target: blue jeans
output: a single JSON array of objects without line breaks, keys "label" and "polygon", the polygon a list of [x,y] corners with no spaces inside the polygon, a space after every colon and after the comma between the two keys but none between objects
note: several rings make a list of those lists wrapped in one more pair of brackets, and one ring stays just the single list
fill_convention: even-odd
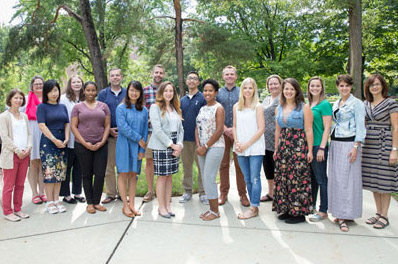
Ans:
[{"label": "blue jeans", "polygon": [[327,191],[328,187],[327,169],[328,147],[325,147],[324,156],[324,160],[321,162],[317,162],[316,157],[317,153],[319,149],[319,146],[313,146],[313,152],[314,158],[311,164],[311,182],[313,201],[313,205],[315,209],[316,205],[318,189],[319,187],[320,191],[320,206],[319,211],[327,214],[328,204],[328,196]]},{"label": "blue jeans", "polygon": [[238,156],[238,161],[246,183],[247,189],[249,195],[250,203],[252,207],[258,207],[260,204],[261,188],[261,184],[260,173],[263,159],[263,155],[257,155],[255,156]]}]

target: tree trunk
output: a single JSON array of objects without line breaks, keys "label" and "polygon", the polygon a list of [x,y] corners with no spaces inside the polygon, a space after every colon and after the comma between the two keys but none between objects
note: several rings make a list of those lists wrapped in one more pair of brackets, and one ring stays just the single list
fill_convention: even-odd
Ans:
[{"label": "tree trunk", "polygon": [[185,94],[184,78],[183,65],[183,56],[182,35],[182,24],[183,22],[181,14],[181,8],[180,1],[178,0],[174,0],[174,7],[176,16],[175,19],[175,37],[176,59],[177,68],[178,80],[178,86],[180,97],[183,97]]},{"label": "tree trunk", "polygon": [[95,28],[92,17],[91,13],[90,0],[80,0],[81,13],[82,20],[82,24],[89,50],[90,54],[90,58],[93,69],[95,81],[99,89],[102,89],[108,86],[107,81],[107,75],[103,64],[101,51],[97,35],[96,34]]},{"label": "tree trunk", "polygon": [[361,6],[362,2],[361,0],[349,0],[349,42],[350,46],[349,65],[349,70],[350,74],[353,78],[354,82],[354,87],[353,95],[362,100],[363,98],[362,68],[363,67],[362,54],[362,10]]}]

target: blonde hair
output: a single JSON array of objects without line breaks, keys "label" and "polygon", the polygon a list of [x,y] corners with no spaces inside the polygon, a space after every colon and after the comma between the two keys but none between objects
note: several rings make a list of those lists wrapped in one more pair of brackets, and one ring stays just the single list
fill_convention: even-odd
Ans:
[{"label": "blonde hair", "polygon": [[278,79],[280,86],[282,86],[283,80],[279,75],[273,74],[275,75],[270,75],[266,80],[267,88],[269,92],[269,81],[273,78],[274,78]]},{"label": "blonde hair", "polygon": [[225,71],[229,69],[232,69],[235,73],[236,74],[237,74],[237,70],[234,66],[230,65],[228,65],[223,69],[222,73],[224,76]]},{"label": "blonde hair", "polygon": [[247,78],[245,78],[241,84],[240,90],[239,99],[237,103],[237,109],[240,111],[242,111],[244,107],[245,99],[243,95],[243,91],[245,86],[250,85],[252,85],[254,89],[253,94],[252,100],[250,108],[254,110],[259,102],[258,90],[257,85],[254,79],[249,77]]}]

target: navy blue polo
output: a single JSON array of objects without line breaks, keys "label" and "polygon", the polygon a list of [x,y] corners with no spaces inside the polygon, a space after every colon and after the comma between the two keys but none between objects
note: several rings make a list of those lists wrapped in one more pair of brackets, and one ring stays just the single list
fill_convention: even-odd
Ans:
[{"label": "navy blue polo", "polygon": [[203,94],[199,91],[191,98],[190,99],[188,95],[186,95],[181,99],[180,103],[181,111],[182,109],[183,122],[182,122],[184,130],[184,141],[195,141],[196,118],[199,113],[201,107],[207,104],[206,103]]}]

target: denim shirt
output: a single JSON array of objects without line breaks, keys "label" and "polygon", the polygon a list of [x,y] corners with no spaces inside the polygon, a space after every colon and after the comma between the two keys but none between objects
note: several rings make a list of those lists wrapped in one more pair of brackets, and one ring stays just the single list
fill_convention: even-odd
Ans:
[{"label": "denim shirt", "polygon": [[365,107],[362,101],[358,99],[351,94],[347,101],[342,105],[337,113],[334,112],[339,108],[340,99],[335,102],[333,106],[333,115],[332,115],[334,123],[331,130],[331,134],[335,133],[335,137],[340,138],[344,138],[351,137],[355,136],[355,142],[364,142],[366,134],[365,123]]},{"label": "denim shirt", "polygon": [[223,107],[225,112],[225,120],[224,124],[229,128],[233,126],[233,106],[238,102],[239,98],[240,88],[236,85],[230,90],[225,87],[219,89],[216,99]]},{"label": "denim shirt", "polygon": [[301,104],[301,106],[298,110],[298,108],[292,109],[294,110],[288,114],[287,119],[287,123],[286,124],[283,120],[283,108],[280,104],[278,107],[278,112],[276,118],[275,116],[276,121],[281,128],[287,128],[304,129],[304,113],[303,115],[304,104]]}]

